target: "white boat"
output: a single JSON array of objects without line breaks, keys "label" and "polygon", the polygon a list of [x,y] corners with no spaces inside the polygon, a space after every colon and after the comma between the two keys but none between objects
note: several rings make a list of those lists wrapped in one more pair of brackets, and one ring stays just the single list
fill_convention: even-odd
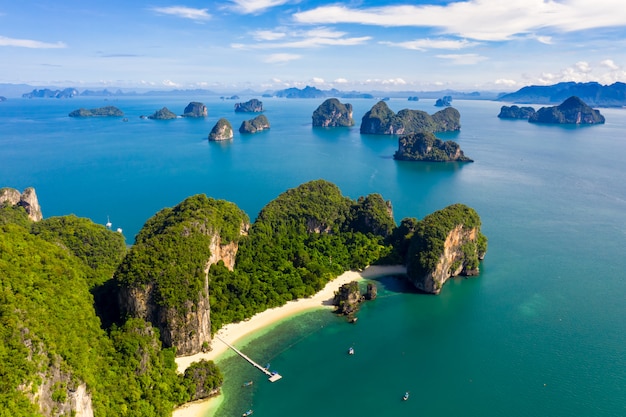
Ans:
[{"label": "white boat", "polygon": [[110,229],[112,227],[112,223],[110,221],[109,216],[107,216],[107,220],[106,227]]},{"label": "white boat", "polygon": [[408,391],[406,392],[405,393],[403,397],[404,402],[405,401],[409,399],[409,392]]},{"label": "white boat", "polygon": [[242,414],[242,417],[246,417],[251,415],[253,414],[253,410],[249,409],[251,410],[249,410]]},{"label": "white boat", "polygon": [[348,351],[349,356],[350,355],[354,355],[355,351],[354,353],[354,348],[352,347],[350,347]]}]

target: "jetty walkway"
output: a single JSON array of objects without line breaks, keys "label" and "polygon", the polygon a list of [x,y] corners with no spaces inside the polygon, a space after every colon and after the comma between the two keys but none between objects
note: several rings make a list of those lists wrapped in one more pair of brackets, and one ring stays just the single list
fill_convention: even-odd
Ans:
[{"label": "jetty walkway", "polygon": [[213,336],[219,340],[235,352],[269,377],[269,382],[275,382],[281,379],[282,376],[274,372],[270,372],[268,368],[263,367],[254,361],[246,355],[230,344],[216,335]]}]

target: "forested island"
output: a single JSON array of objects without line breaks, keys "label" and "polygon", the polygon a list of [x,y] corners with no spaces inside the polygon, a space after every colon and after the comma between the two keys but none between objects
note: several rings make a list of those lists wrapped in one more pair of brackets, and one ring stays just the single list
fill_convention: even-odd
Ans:
[{"label": "forested island", "polygon": [[114,106],[106,106],[104,107],[89,109],[81,108],[73,111],[69,113],[69,117],[121,117],[125,114],[118,108]]},{"label": "forested island", "polygon": [[363,116],[360,128],[360,133],[365,134],[400,135],[421,132],[434,132],[455,131],[460,130],[460,113],[452,107],[448,107],[431,115],[423,111],[417,110],[405,109],[401,110],[397,113],[390,109],[384,101],[379,101]]},{"label": "forested island", "polygon": [[319,179],[286,191],[265,206],[254,221],[233,203],[195,194],[174,207],[165,208],[146,221],[131,248],[126,247],[123,236],[87,219],[71,215],[31,220],[21,196],[28,195],[29,205],[38,207],[35,194],[4,188],[0,194],[0,271],[1,319],[0,371],[2,378],[0,405],[8,416],[59,415],[99,415],[134,416],[169,416],[176,405],[218,393],[224,376],[212,361],[195,363],[182,374],[176,372],[175,356],[211,349],[212,335],[225,324],[244,320],[259,312],[317,292],[341,273],[375,264],[407,264],[410,282],[423,291],[438,294],[446,279],[459,274],[476,275],[488,242],[480,231],[480,219],[473,209],[457,203],[421,219],[405,218],[396,226],[391,203],[376,193],[353,200],[344,196],[336,185]]}]

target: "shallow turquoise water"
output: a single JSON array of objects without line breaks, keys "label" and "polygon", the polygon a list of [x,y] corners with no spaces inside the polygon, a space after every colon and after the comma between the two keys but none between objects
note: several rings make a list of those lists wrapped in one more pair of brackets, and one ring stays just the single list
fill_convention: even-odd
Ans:
[{"label": "shallow turquoise water", "polygon": [[[358,134],[360,119],[376,100],[353,100],[355,128],[312,129],[310,116],[321,100],[263,99],[272,130],[251,136],[236,135],[232,144],[208,143],[206,136],[219,117],[227,117],[235,129],[251,115],[233,113],[234,101],[207,98],[137,97],[105,102],[101,99],[41,100],[11,100],[0,104],[0,186],[36,188],[45,217],[74,213],[104,224],[109,215],[114,228],[122,227],[129,245],[145,220],[163,207],[175,205],[189,195],[200,193],[233,201],[254,218],[262,206],[286,189],[319,177],[334,182],[351,198],[377,191],[393,203],[396,221],[407,216],[420,217],[458,201],[477,209],[490,245],[479,278],[451,280],[439,296],[420,295],[391,277],[379,280],[380,298],[363,306],[357,325],[351,325],[327,312],[315,312],[286,323],[241,349],[262,363],[268,361],[285,377],[274,385],[237,357],[222,364],[227,375],[226,398],[217,416],[238,415],[252,407],[256,416],[382,415],[477,416],[626,416],[626,261],[624,255],[626,244],[626,109],[601,109],[607,120],[606,125],[574,128],[535,125],[522,121],[500,121],[496,116],[502,103],[483,101],[456,101],[452,104],[461,112],[462,131],[441,137],[458,141],[465,153],[477,162],[462,165],[396,162],[391,157],[398,144],[394,138]],[[165,106],[179,114],[191,100],[205,101],[210,111],[207,120],[146,121],[138,118]],[[129,122],[103,119],[76,120],[66,114],[77,108],[114,104],[126,112]],[[435,112],[432,99],[415,103],[393,98],[388,104],[395,111],[409,107]],[[240,383],[252,379],[257,383],[243,390]],[[409,402],[400,401],[405,390],[412,392]],[[355,346],[355,356],[345,354],[349,346]]]}]

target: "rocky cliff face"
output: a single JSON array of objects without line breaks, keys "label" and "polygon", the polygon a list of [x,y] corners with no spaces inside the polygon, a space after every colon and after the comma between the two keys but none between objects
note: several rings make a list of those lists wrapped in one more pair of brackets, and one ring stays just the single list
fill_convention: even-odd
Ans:
[{"label": "rocky cliff face", "polygon": [[598,110],[593,109],[576,96],[572,96],[558,106],[550,107],[543,107],[529,117],[529,122],[534,123],[567,124],[600,124],[605,123],[605,119]]},{"label": "rocky cliff face", "polygon": [[[444,250],[440,257],[435,269],[423,276],[421,280],[412,281],[418,289],[429,293],[438,294],[448,278],[460,275],[464,270],[464,259],[465,255],[462,249],[463,244],[476,239],[477,230],[474,228],[468,230],[464,230],[463,226],[457,226],[447,237],[444,244]],[[474,269],[471,275],[475,275]]]},{"label": "rocky cliff face", "polygon": [[260,115],[250,120],[243,121],[239,129],[239,133],[256,133],[270,128],[270,124],[266,116]]},{"label": "rocky cliff face", "polygon": [[178,356],[198,353],[209,346],[211,339],[211,327],[208,272],[211,266],[221,261],[232,271],[234,267],[240,237],[248,233],[249,221],[247,215],[232,203],[209,198],[204,195],[197,195],[188,198],[173,208],[166,208],[148,220],[136,238],[135,243],[114,275],[119,287],[118,299],[122,316],[141,318],[159,329],[161,341],[164,347],[175,347]]},{"label": "rocky cliff face", "polygon": [[[149,322],[160,330],[160,337],[164,347],[176,347],[176,355],[191,355],[202,351],[211,342],[211,332],[208,273],[210,266],[221,260],[228,269],[233,270],[239,243],[233,242],[222,244],[220,234],[214,234],[211,238],[210,255],[204,269],[205,275],[202,289],[196,301],[186,300],[181,307],[169,307],[161,305],[158,300],[159,296],[157,285],[153,282],[137,286],[121,287],[119,299],[121,311],[135,317],[141,318]],[[248,224],[241,224],[241,235],[247,234]]]},{"label": "rocky cliff face", "polygon": [[4,188],[0,189],[0,205],[5,203],[10,205],[23,207],[32,221],[39,221],[43,218],[40,205],[39,205],[37,196],[34,188],[31,187],[27,188],[21,193],[17,190],[12,188]]},{"label": "rocky cliff face", "polygon": [[257,99],[252,99],[244,103],[236,103],[234,108],[236,113],[237,112],[263,112],[263,103]]},{"label": "rocky cliff face", "polygon": [[228,140],[233,138],[233,129],[229,121],[225,118],[221,118],[212,129],[208,137],[208,141],[219,141]]},{"label": "rocky cliff face", "polygon": [[398,143],[398,149],[394,155],[394,159],[398,160],[415,161],[444,162],[456,161],[463,162],[473,162],[470,158],[466,157],[458,144],[453,141],[443,141],[437,138],[431,132],[425,132],[421,133],[414,133],[400,137]]},{"label": "rocky cliff face", "polygon": [[401,135],[420,132],[432,132],[455,131],[460,130],[460,113],[456,109],[449,107],[434,114],[432,116],[425,112],[418,110],[404,109],[395,114],[387,105],[383,100],[376,104],[363,116],[360,129],[360,133],[365,134],[382,134]]},{"label": "rocky cliff face", "polygon": [[497,117],[505,119],[527,119],[535,113],[535,109],[529,106],[521,107],[514,105],[510,106],[502,106],[500,112]]},{"label": "rocky cliff face", "polygon": [[312,116],[312,125],[318,127],[338,127],[342,126],[347,127],[355,125],[352,117],[353,113],[352,105],[348,103],[344,104],[335,98],[331,98],[323,102],[314,112]]},{"label": "rocky cliff face", "polygon": [[412,237],[408,255],[407,275],[410,281],[420,290],[429,293],[438,294],[449,277],[461,275],[471,276],[479,274],[479,261],[483,259],[486,253],[487,239],[480,231],[480,219],[474,210],[461,204],[455,204],[428,216],[417,225],[415,233]]},{"label": "rocky cliff face", "polygon": [[203,103],[199,102],[190,102],[185,108],[182,116],[185,117],[199,118],[200,117],[207,117],[208,113],[207,107]]}]

